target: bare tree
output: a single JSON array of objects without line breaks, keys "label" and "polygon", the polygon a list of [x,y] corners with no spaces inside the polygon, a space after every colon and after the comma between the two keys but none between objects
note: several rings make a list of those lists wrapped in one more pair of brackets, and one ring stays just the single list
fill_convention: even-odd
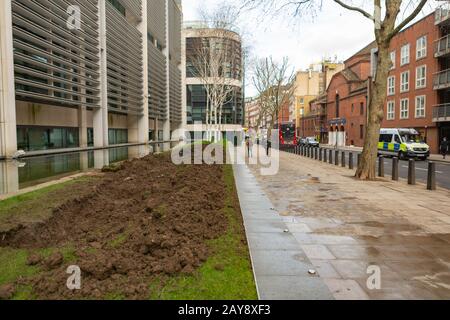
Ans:
[{"label": "bare tree", "polygon": [[218,132],[223,131],[223,112],[224,106],[234,101],[237,88],[241,85],[242,69],[242,50],[239,39],[233,39],[238,34],[232,34],[237,13],[236,9],[231,6],[223,5],[211,12],[201,10],[200,15],[203,19],[202,23],[203,27],[199,34],[199,38],[192,42],[188,58],[190,66],[195,74],[201,81],[205,89],[207,98],[206,121],[208,140],[213,132],[219,140]]},{"label": "bare tree", "polygon": [[290,71],[289,60],[286,56],[280,63],[276,61],[272,57],[262,58],[255,63],[254,70],[253,83],[259,94],[260,112],[258,120],[259,126],[264,119],[270,123],[267,129],[268,140],[270,139],[272,132],[278,118],[281,108],[290,101],[294,91],[294,83],[295,73]]},{"label": "bare tree", "polygon": [[[364,1],[370,4],[373,13],[361,6],[361,7],[349,4],[341,0],[332,0],[337,4],[350,11],[357,12],[373,22],[375,39],[378,47],[376,73],[372,88],[369,94],[369,100],[368,111],[369,115],[365,141],[361,161],[358,166],[356,177],[362,180],[372,180],[376,179],[376,164],[381,123],[384,118],[384,106],[387,95],[387,77],[392,64],[389,51],[392,38],[396,35],[416,17],[420,14],[428,0],[382,0]],[[286,0],[242,0],[243,7],[254,9],[260,9],[266,14],[291,14],[295,17],[300,17],[306,11],[313,11],[321,8],[322,4],[322,0],[300,0],[296,1]],[[403,11],[403,17],[399,16]]]}]

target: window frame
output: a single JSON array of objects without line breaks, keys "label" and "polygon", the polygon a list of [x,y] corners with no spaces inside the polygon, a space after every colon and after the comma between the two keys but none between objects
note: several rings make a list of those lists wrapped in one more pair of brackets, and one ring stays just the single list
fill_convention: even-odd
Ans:
[{"label": "window frame", "polygon": [[[391,75],[393,76],[389,76],[387,80],[388,81],[387,92],[388,96],[396,95],[395,94],[396,79],[395,75]],[[393,80],[392,86],[391,87],[390,80]]]},{"label": "window frame", "polygon": [[[400,119],[403,120],[409,119],[409,98],[404,98],[400,100]],[[403,102],[406,102],[406,107],[407,105],[406,111],[402,108],[404,107]],[[406,116],[403,116],[403,113],[406,112]]]},{"label": "window frame", "polygon": [[[400,75],[400,92],[402,93],[409,92],[410,88],[410,71],[408,70],[403,72]],[[403,81],[404,79],[404,75],[407,75],[407,82],[404,83]]]},{"label": "window frame", "polygon": [[[415,118],[419,119],[421,118],[425,118],[426,116],[426,95],[420,95],[415,97]],[[423,107],[420,109],[418,109],[418,103],[419,99],[423,99]],[[418,110],[422,110],[424,114],[418,115]]]},{"label": "window frame", "polygon": [[390,52],[390,57],[392,64],[392,66],[390,70],[394,70],[396,67],[396,50]]},{"label": "window frame", "polygon": [[[423,59],[427,57],[428,50],[427,49],[428,42],[427,35],[423,35],[416,40],[416,60],[418,60]],[[422,44],[420,41],[423,39],[425,39],[424,47],[421,47],[419,51],[419,42]],[[423,51],[423,55],[419,57],[419,54],[422,54]]]},{"label": "window frame", "polygon": [[[427,84],[427,65],[422,65],[417,67],[416,68],[416,89],[421,89],[426,88]],[[424,73],[422,78],[419,78],[419,71],[422,67],[424,69]],[[418,85],[419,81],[423,81],[423,85]]]},{"label": "window frame", "polygon": [[[410,63],[410,56],[411,46],[408,42],[408,44],[406,44],[401,47],[400,64],[402,66],[406,65]],[[407,52],[407,56],[404,54]],[[405,50],[403,50],[407,48],[407,51]]]},{"label": "window frame", "polygon": [[[386,116],[387,114],[386,120],[393,121],[391,120],[395,120],[395,100],[389,100],[387,103],[387,109]],[[392,106],[392,110],[390,110],[390,106]]]}]

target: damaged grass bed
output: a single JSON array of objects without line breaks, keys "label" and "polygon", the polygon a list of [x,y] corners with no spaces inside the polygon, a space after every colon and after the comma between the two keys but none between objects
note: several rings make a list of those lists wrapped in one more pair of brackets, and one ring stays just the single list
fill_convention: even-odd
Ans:
[{"label": "damaged grass bed", "polygon": [[[174,166],[168,153],[124,162],[119,169],[104,173],[101,177],[81,179],[34,193],[0,202],[0,299],[244,299],[256,299],[257,296],[231,167],[199,165],[187,166]],[[70,291],[66,285],[69,276],[66,272],[69,265],[79,266],[81,270],[81,290]]]}]

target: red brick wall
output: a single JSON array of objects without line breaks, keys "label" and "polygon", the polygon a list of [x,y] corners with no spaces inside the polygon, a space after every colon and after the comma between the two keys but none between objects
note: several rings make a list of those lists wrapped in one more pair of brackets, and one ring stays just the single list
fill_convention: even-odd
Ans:
[{"label": "red brick wall", "polygon": [[[391,128],[400,127],[417,128],[426,139],[432,149],[432,153],[438,153],[438,131],[435,124],[432,120],[433,105],[438,104],[438,100],[437,91],[433,90],[433,74],[438,71],[438,60],[434,58],[434,42],[438,39],[439,33],[438,27],[434,26],[434,15],[430,15],[404,31],[398,35],[392,40],[391,47],[391,51],[395,49],[396,55],[396,62],[395,69],[389,73],[396,78],[395,89],[395,95],[387,97],[387,101],[391,101],[395,101],[395,120],[387,120],[387,102],[385,106],[385,119],[382,124],[383,127]],[[426,114],[425,118],[415,118],[415,102],[416,96],[426,95]],[[427,57],[416,61],[416,43],[417,39],[425,35],[427,36]],[[426,88],[422,89],[416,89],[416,68],[423,65],[427,65]],[[410,74],[410,88],[408,92],[402,93],[400,91],[401,73],[409,70]],[[401,57],[401,47],[409,42],[410,45],[410,63],[400,67]],[[400,119],[400,99],[409,98],[409,119]]]},{"label": "red brick wall", "polygon": [[280,109],[278,118],[279,123],[288,122],[289,122],[289,103],[285,103]]}]

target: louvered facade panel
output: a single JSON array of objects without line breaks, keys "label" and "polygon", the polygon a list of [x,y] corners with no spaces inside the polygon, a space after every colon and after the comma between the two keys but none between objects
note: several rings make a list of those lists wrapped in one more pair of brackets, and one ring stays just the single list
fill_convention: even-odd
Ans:
[{"label": "louvered facade panel", "polygon": [[[79,0],[75,1],[57,0],[12,0],[14,62],[16,95],[18,100],[29,100],[56,105],[75,107],[83,105],[92,108],[99,108],[99,31],[98,5],[96,0]],[[67,28],[67,9],[69,5],[78,5],[81,10],[81,30],[71,30]]]},{"label": "louvered facade panel", "polygon": [[[142,42],[142,36],[135,26],[130,23],[108,0],[106,6],[106,16],[107,66],[108,90],[108,109],[114,112],[139,115],[143,114],[143,90],[142,79],[143,75],[142,66],[142,57],[143,53]],[[125,2],[129,3],[134,2],[130,0]]]}]

